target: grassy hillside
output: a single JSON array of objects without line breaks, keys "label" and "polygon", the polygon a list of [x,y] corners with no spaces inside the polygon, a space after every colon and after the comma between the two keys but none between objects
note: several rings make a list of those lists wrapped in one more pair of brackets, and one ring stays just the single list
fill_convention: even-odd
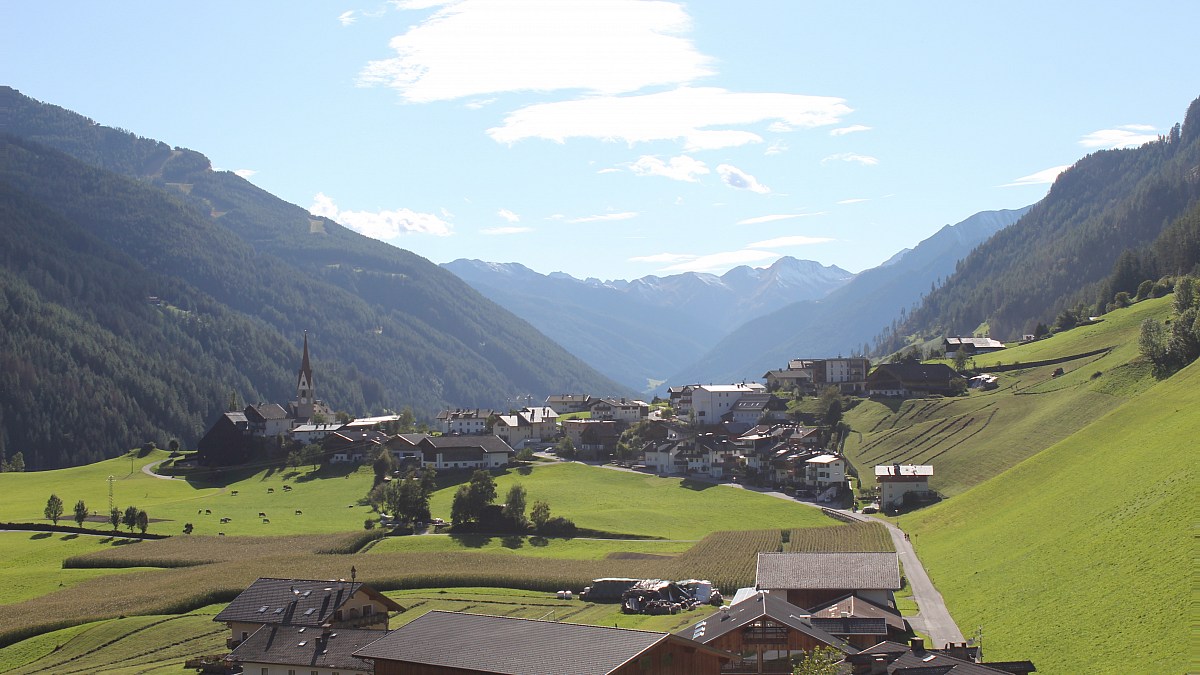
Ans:
[{"label": "grassy hillside", "polygon": [[[932,399],[877,399],[862,402],[845,416],[853,431],[847,439],[846,452],[867,486],[873,485],[873,465],[895,462],[933,464],[935,473],[930,486],[946,495],[956,495],[992,477],[1079,431],[1104,413],[1115,409],[1153,385],[1149,365],[1140,358],[1136,342],[1141,321],[1150,317],[1162,319],[1170,315],[1171,297],[1144,301],[1106,315],[1101,322],[1060,333],[1048,339],[976,358],[976,366],[1027,363],[1108,349],[1107,353],[1061,363],[998,373],[1000,388],[988,392],[973,391],[969,396]],[[1053,372],[1060,367],[1065,374],[1054,377]]]},{"label": "grassy hillside", "polygon": [[1197,519],[1194,446],[1200,432],[1200,365],[1194,364],[1054,446],[960,496],[903,519],[903,526],[914,534],[918,552],[964,633],[982,625],[988,659],[1031,658],[1042,672],[1077,672],[1084,662],[1095,673],[1182,672],[1191,668],[1194,619],[1194,525]]}]

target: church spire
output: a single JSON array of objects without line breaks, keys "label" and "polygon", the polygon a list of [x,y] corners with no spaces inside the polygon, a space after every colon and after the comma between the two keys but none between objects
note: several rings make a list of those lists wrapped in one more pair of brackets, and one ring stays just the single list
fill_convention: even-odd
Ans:
[{"label": "church spire", "polygon": [[304,336],[302,361],[298,376],[295,412],[297,417],[307,419],[312,417],[314,411],[315,397],[315,390],[310,362],[307,335],[305,330]]}]

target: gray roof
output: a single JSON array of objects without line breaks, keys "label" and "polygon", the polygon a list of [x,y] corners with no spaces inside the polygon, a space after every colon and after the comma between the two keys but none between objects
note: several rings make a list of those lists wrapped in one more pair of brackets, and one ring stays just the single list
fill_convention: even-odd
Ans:
[{"label": "gray roof", "polygon": [[843,640],[814,625],[810,616],[805,610],[786,601],[783,597],[766,593],[756,593],[739,602],[722,609],[676,634],[705,644],[761,618],[766,617],[847,654],[856,653],[856,649]]},{"label": "gray roof", "polygon": [[433,610],[355,653],[360,657],[482,672],[515,675],[606,675],[665,640],[682,641],[715,655],[724,653],[666,633]]},{"label": "gray roof", "polygon": [[268,624],[290,624],[298,626],[314,627],[330,621],[336,610],[344,605],[356,591],[361,590],[393,611],[403,611],[401,606],[360,582],[267,578],[259,578],[240,594],[213,619],[219,622],[238,622]]},{"label": "gray roof", "polygon": [[[921,649],[916,651],[908,646],[893,642],[884,642],[845,658],[849,662],[859,664],[871,663],[875,656],[883,656],[888,660],[887,673],[898,675],[998,675],[1008,672],[985,663],[980,664],[954,657],[939,651]],[[1029,662],[1009,662],[1023,665]]]},{"label": "gray roof", "polygon": [[241,663],[255,663],[348,670],[359,672],[373,672],[373,662],[353,656],[354,652],[384,636],[387,632],[380,630],[352,629],[337,629],[324,636],[320,628],[310,628],[292,625],[264,625],[234,649],[228,658]]},{"label": "gray roof", "polygon": [[493,435],[481,435],[479,436],[429,436],[421,440],[421,444],[425,447],[441,450],[471,450],[476,452],[501,453],[514,453],[513,449],[502,439]]},{"label": "gray roof", "polygon": [[281,419],[288,419],[289,415],[283,407],[275,403],[263,404],[247,406],[245,410],[248,416],[251,411],[264,420]]},{"label": "gray roof", "polygon": [[897,555],[893,552],[842,552],[838,553],[759,553],[757,565],[756,586],[761,589],[844,589],[848,590],[881,589],[898,590],[901,586]]}]

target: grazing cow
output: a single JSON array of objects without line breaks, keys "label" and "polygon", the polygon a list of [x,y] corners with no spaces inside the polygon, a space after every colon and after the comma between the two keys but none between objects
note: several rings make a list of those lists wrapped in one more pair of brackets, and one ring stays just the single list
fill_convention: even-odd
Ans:
[{"label": "grazing cow", "polygon": [[211,515],[211,510],[209,509],[205,509],[205,514],[207,515]]},{"label": "grazing cow", "polygon": [[265,512],[259,512],[258,516],[261,517],[266,517],[266,516]]},{"label": "grazing cow", "polygon": [[269,493],[273,493],[274,492],[274,488],[267,488],[267,492]]},{"label": "grazing cow", "polygon": [[231,490],[231,495],[235,496],[238,495],[238,490],[233,490],[232,492]]},{"label": "grazing cow", "polygon": [[302,511],[300,510],[296,510],[295,513],[297,515],[302,515]]},{"label": "grazing cow", "polygon": [[223,532],[219,532],[218,535],[221,536],[225,536],[225,533]]},{"label": "grazing cow", "polygon": [[267,518],[263,518],[263,523],[270,523],[270,520]]}]

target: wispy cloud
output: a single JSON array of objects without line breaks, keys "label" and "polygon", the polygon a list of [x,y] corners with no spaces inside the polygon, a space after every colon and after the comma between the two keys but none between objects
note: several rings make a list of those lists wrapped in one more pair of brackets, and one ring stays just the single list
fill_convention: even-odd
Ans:
[{"label": "wispy cloud", "polygon": [[787,144],[782,140],[773,140],[764,152],[764,154],[768,156],[775,155],[784,153],[789,149]]},{"label": "wispy cloud", "polygon": [[501,208],[497,212],[498,216],[511,223],[515,223],[520,221],[520,216],[510,210]]},{"label": "wispy cloud", "polygon": [[749,244],[747,248],[751,249],[764,248],[779,248],[805,246],[830,242],[835,240],[833,238],[825,237],[813,237],[801,235],[788,236],[780,237]]},{"label": "wispy cloud", "polygon": [[257,171],[252,169],[246,169],[237,169],[233,171],[234,174],[245,179],[248,179],[253,176],[256,175]]},{"label": "wispy cloud", "polygon": [[376,212],[356,211],[347,211],[339,209],[331,198],[322,193],[318,193],[309,209],[310,213],[317,216],[329,218],[349,228],[367,236],[385,241],[409,234],[428,234],[438,236],[449,236],[453,233],[451,225],[435,215],[415,212],[408,209],[399,209]]},{"label": "wispy cloud", "polygon": [[871,130],[872,127],[861,125],[848,125],[850,126],[841,127],[833,129],[829,132],[831,136],[838,136]]},{"label": "wispy cloud", "polygon": [[[573,90],[604,94],[633,92],[648,87],[685,83],[713,74],[711,58],[699,52],[684,34],[691,29],[691,19],[679,4],[636,0],[573,0],[569,2],[499,2],[492,0],[466,0],[442,3],[434,14],[388,43],[396,56],[369,62],[359,75],[359,85],[394,87],[409,102],[428,102],[503,92]],[[431,7],[434,3],[399,3],[401,9]]]},{"label": "wispy cloud", "polygon": [[356,21],[354,9],[343,13],[338,16],[338,20],[343,27],[353,25]]},{"label": "wispy cloud", "polygon": [[850,198],[837,201],[836,204],[841,205],[849,205],[868,202],[872,200],[866,198]]},{"label": "wispy cloud", "polygon": [[1071,167],[1068,165],[1063,165],[1045,169],[1036,173],[1021,177],[998,187],[1013,187],[1054,183],[1060,173]]},{"label": "wispy cloud", "polygon": [[812,213],[782,214],[775,214],[748,218],[739,221],[735,224],[744,225],[758,224],[783,220],[821,215],[825,215],[825,212],[814,212]]},{"label": "wispy cloud", "polygon": [[603,221],[616,221],[632,219],[640,215],[636,212],[621,212],[617,213],[612,213],[579,217],[569,219],[565,222],[572,223],[583,223]]},{"label": "wispy cloud", "polygon": [[504,226],[502,227],[497,227],[481,229],[480,234],[493,236],[506,235],[511,235],[525,233],[533,231],[533,228],[521,226]]},{"label": "wispy cloud", "polygon": [[1081,146],[1089,148],[1104,148],[1108,149],[1138,147],[1148,142],[1156,141],[1159,137],[1154,133],[1146,133],[1156,131],[1154,126],[1139,124],[1130,124],[1114,128],[1095,131],[1084,136],[1079,142]]},{"label": "wispy cloud", "polygon": [[845,152],[847,153],[839,153],[825,157],[821,161],[822,165],[832,162],[838,161],[849,162],[855,162],[867,166],[873,166],[879,163],[878,158],[870,156],[857,154],[858,153]]},{"label": "wispy cloud", "polygon": [[662,268],[661,272],[705,272],[720,273],[739,265],[747,265],[776,260],[781,257],[778,253],[748,249],[717,253],[695,257],[691,259],[672,264]]},{"label": "wispy cloud", "polygon": [[635,174],[641,176],[660,176],[676,180],[688,182],[698,182],[698,176],[710,173],[710,171],[705,163],[690,156],[684,155],[673,157],[665,162],[657,157],[648,155],[641,157],[635,162],[630,165],[630,170]]},{"label": "wispy cloud", "polygon": [[539,138],[561,143],[572,138],[589,138],[632,143],[681,140],[687,150],[716,149],[763,142],[762,137],[753,131],[737,128],[773,119],[782,119],[797,127],[813,127],[833,124],[852,110],[839,98],[777,93],[740,93],[712,87],[681,87],[663,92],[634,96],[597,96],[574,100],[537,104],[521,108],[508,115],[500,126],[489,129],[487,133],[498,142],[511,144],[524,139]]},{"label": "wispy cloud", "polygon": [[761,194],[766,194],[771,191],[767,186],[760,184],[754,176],[746,173],[734,166],[726,164],[723,164],[716,167],[717,173],[726,184],[734,188],[747,190]]}]

